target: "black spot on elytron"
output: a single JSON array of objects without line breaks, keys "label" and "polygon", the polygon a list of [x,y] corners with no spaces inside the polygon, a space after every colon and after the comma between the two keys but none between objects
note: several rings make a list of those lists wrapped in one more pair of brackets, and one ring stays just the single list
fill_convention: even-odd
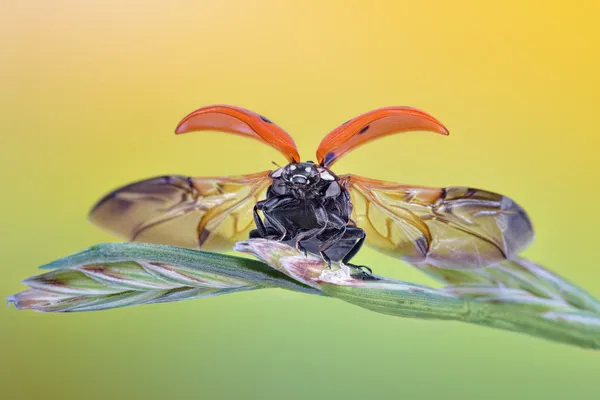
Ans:
[{"label": "black spot on elytron", "polygon": [[326,154],[324,160],[324,165],[328,165],[335,157],[335,153],[334,152],[330,152]]},{"label": "black spot on elytron", "polygon": [[264,121],[271,124],[272,122],[267,118],[261,115],[260,114],[260,118]]},{"label": "black spot on elytron", "polygon": [[170,176],[165,176],[164,178],[163,176],[164,183],[169,184],[173,183],[172,182],[172,177]]},{"label": "black spot on elytron", "polygon": [[444,199],[445,199],[447,195],[447,191],[446,188],[442,188],[441,198]]},{"label": "black spot on elytron", "polygon": [[190,188],[193,188],[194,187],[193,182],[191,177],[188,177],[187,180],[187,182]]},{"label": "black spot on elytron", "polygon": [[367,125],[358,132],[359,135],[364,133],[368,130],[370,126],[368,125]]}]

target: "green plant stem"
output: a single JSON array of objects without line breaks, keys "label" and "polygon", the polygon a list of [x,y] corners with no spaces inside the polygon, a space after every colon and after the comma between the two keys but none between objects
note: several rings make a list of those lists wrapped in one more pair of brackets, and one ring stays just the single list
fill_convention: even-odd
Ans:
[{"label": "green plant stem", "polygon": [[509,261],[499,266],[470,271],[455,271],[424,268],[426,272],[452,285],[437,289],[383,277],[367,280],[361,279],[347,267],[334,264],[330,270],[320,258],[302,255],[295,249],[281,243],[254,238],[236,245],[237,250],[254,256],[262,261],[245,258],[169,246],[138,243],[115,243],[98,245],[42,266],[47,272],[23,281],[31,288],[8,298],[19,308],[47,312],[65,312],[103,310],[119,307],[193,299],[264,288],[278,288],[334,298],[383,314],[409,318],[452,320],[528,334],[542,338],[586,348],[600,349],[600,302],[585,291],[536,264],[520,259]]}]

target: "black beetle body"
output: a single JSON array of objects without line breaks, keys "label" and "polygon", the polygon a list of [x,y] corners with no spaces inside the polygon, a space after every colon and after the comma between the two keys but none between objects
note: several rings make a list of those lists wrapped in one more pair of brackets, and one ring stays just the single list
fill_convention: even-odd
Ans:
[{"label": "black beetle body", "polygon": [[[249,233],[251,238],[259,237],[281,241],[294,246],[301,251],[320,255],[328,264],[332,261],[339,262],[352,267],[370,269],[366,267],[353,265],[348,262],[359,250],[365,239],[365,232],[356,226],[350,218],[352,207],[349,194],[341,184],[339,178],[328,169],[309,161],[289,164],[271,173],[272,185],[268,188],[266,199],[258,202],[254,208],[254,217],[257,228]],[[264,214],[264,222],[260,217],[258,210]]]}]

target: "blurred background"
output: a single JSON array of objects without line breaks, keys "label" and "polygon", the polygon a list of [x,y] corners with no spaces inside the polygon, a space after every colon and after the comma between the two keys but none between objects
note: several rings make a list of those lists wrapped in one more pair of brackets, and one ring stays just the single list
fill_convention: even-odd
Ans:
[{"label": "blurred background", "polygon": [[[597,250],[600,142],[597,124],[600,84],[598,2],[512,1],[493,3],[461,1],[204,1],[2,1],[0,5],[0,158],[2,223],[0,227],[2,258],[0,295],[4,297],[22,290],[21,280],[38,272],[38,266],[97,243],[120,240],[90,225],[85,217],[92,204],[109,190],[134,180],[161,174],[212,175],[246,174],[272,168],[271,161],[285,161],[275,150],[251,140],[212,132],[175,136],[173,130],[182,117],[201,106],[217,103],[238,105],[262,113],[292,134],[305,161],[312,159],[323,135],[350,118],[377,107],[408,104],[433,114],[451,130],[449,138],[425,132],[392,136],[360,148],[335,165],[334,171],[417,185],[466,185],[500,192],[513,198],[529,212],[537,232],[535,243],[524,254],[600,296]],[[76,314],[41,314],[0,307],[0,397],[10,399],[198,398],[202,399],[339,398],[561,399],[597,399],[600,354],[513,333],[455,323],[401,319],[370,312],[341,302],[274,289],[194,301]],[[377,268],[378,273],[425,284],[435,284],[403,263],[366,249],[357,259]]]}]

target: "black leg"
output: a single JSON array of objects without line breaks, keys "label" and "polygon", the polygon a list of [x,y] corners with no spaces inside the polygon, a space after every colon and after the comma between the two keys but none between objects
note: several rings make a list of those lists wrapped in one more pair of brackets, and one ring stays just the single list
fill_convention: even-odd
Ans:
[{"label": "black leg", "polygon": [[289,208],[297,206],[297,200],[290,198],[273,197],[265,201],[261,204],[265,220],[270,226],[276,230],[278,234],[272,237],[270,235],[266,238],[281,241],[285,239],[288,232],[288,228],[285,224]]},{"label": "black leg", "polygon": [[304,232],[299,233],[296,237],[296,246],[299,251],[303,251],[306,257],[308,251],[302,246],[301,241],[312,239],[320,234],[327,228],[328,222],[328,218],[326,210],[320,205],[317,206],[311,205],[311,209],[316,219],[317,228],[310,229]]},{"label": "black leg", "polygon": [[360,274],[357,276],[361,279],[376,279],[372,275],[372,269],[367,266],[350,263],[350,261],[358,252],[363,245],[366,238],[366,234],[363,230],[359,228],[349,227],[348,230],[352,230],[352,233],[355,234],[358,239],[357,241],[344,257],[341,262],[341,263],[345,265],[359,270]]},{"label": "black leg", "polygon": [[331,267],[331,260],[324,252],[320,252],[320,254],[322,258],[325,262],[327,266],[328,269],[332,268]]},{"label": "black leg", "polygon": [[296,247],[299,251],[303,252],[306,257],[307,255],[307,250],[302,246],[301,241],[308,240],[313,238],[321,233],[324,229],[324,227],[321,227],[312,229],[309,230],[301,233],[297,235],[295,240],[296,242]]},{"label": "black leg", "polygon": [[258,210],[262,210],[265,201],[261,201],[257,202],[253,209],[253,215],[255,224],[259,233],[260,237],[264,237],[268,234],[267,233],[266,229],[258,213]]},{"label": "black leg", "polygon": [[[324,216],[320,219],[326,221],[327,232],[331,232],[331,234],[323,241],[319,247],[319,252],[323,260],[327,263],[327,267],[331,269],[331,261],[330,257],[326,253],[326,251],[339,242],[346,233],[346,223],[340,217],[335,214],[327,214],[323,208]],[[317,220],[320,220],[317,214]],[[325,230],[323,229],[321,233]]]},{"label": "black leg", "polygon": [[358,240],[350,250],[344,257],[342,260],[342,263],[349,264],[349,262],[357,253],[363,245],[366,238],[366,234],[362,229],[358,228],[347,228],[347,231],[351,231],[355,235]]},{"label": "black leg", "polygon": [[319,250],[322,254],[340,241],[346,234],[346,224],[339,216],[331,214],[329,219],[328,228],[331,229],[337,229],[337,232],[333,231],[327,239],[320,244]]},{"label": "black leg", "polygon": [[273,227],[277,233],[270,235],[266,236],[267,239],[282,241],[284,240],[287,234],[287,230],[284,224],[282,223],[277,219],[269,215],[265,215],[265,218]]},{"label": "black leg", "polygon": [[[372,275],[372,270],[370,267],[363,265],[357,265],[352,263],[348,263],[344,265],[360,270],[361,273],[365,274]],[[365,270],[369,271],[368,272],[368,273],[364,271]]]},{"label": "black leg", "polygon": [[333,233],[323,242],[319,248],[319,251],[324,252],[328,250],[340,241],[346,233],[344,228],[343,228],[338,231],[334,233]]}]

